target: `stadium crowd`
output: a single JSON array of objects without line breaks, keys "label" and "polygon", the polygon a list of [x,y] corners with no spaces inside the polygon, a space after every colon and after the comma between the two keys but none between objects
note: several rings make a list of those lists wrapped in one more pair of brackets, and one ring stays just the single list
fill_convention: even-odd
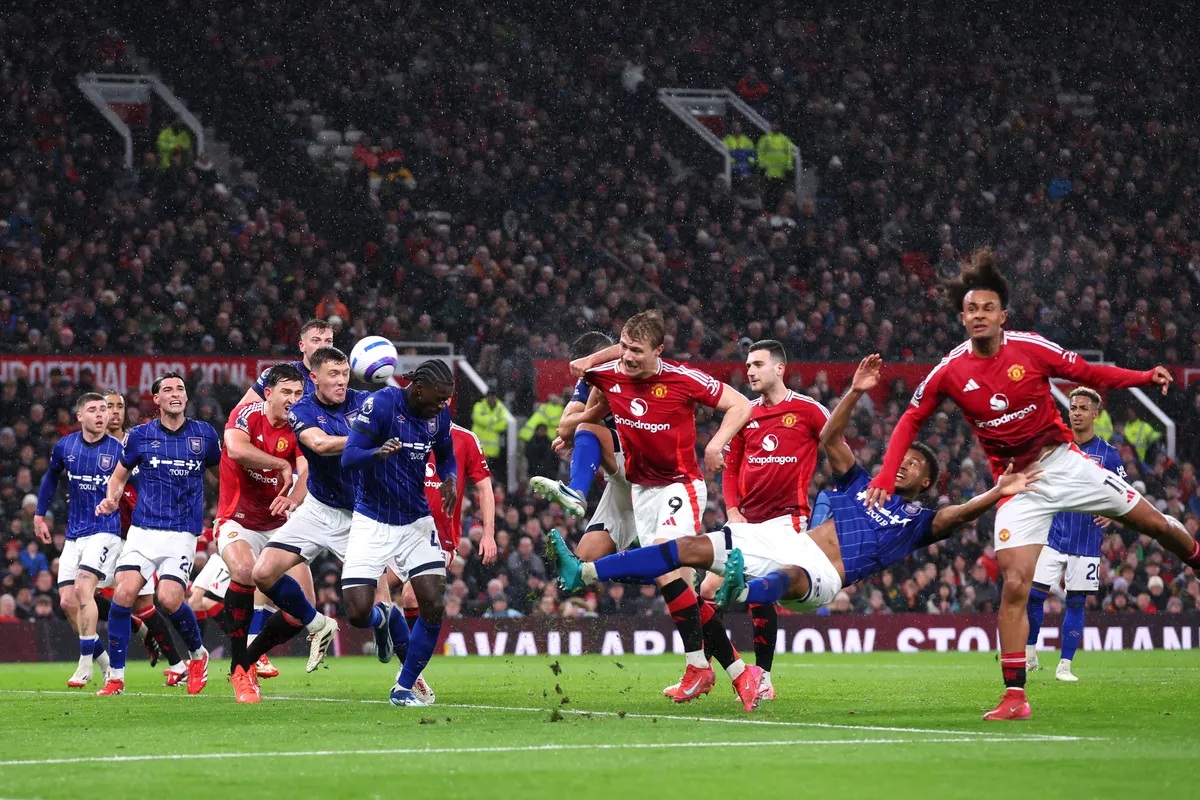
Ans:
[{"label": "stadium crowd", "polygon": [[[361,212],[349,229],[333,230],[311,214],[310,196],[286,180],[269,183],[235,157],[226,177],[182,148],[164,155],[145,137],[134,170],[121,167],[118,143],[73,85],[78,72],[131,70],[130,43],[169,70],[195,66],[160,62],[172,43],[103,27],[98,3],[45,12],[30,3],[7,19],[0,97],[6,122],[0,157],[0,351],[22,354],[225,354],[291,357],[302,321],[315,314],[333,320],[339,347],[374,332],[396,340],[455,343],[521,417],[534,411],[532,360],[566,357],[569,340],[586,329],[616,330],[631,312],[656,304],[670,309],[666,357],[738,361],[745,341],[774,335],[803,361],[846,360],[877,350],[889,361],[935,361],[962,335],[936,284],[955,272],[961,251],[990,242],[1015,285],[1009,324],[1132,367],[1200,362],[1200,327],[1191,298],[1200,277],[1200,210],[1193,195],[1200,137],[1175,96],[1191,74],[1186,34],[1168,39],[1133,8],[1083,22],[1049,7],[1013,26],[980,23],[977,9],[944,9],[937,17],[895,8],[856,21],[829,8],[798,13],[778,3],[757,19],[687,13],[693,24],[680,34],[676,1],[636,10],[620,4],[527,16],[513,4],[456,7],[433,17],[360,1],[292,20],[307,4],[161,4],[177,32],[203,31],[196,73],[248,101],[219,103],[192,85],[187,99],[233,130],[269,115],[274,148],[289,148],[298,173],[318,114],[329,128],[361,130],[343,190]],[[31,501],[55,438],[73,427],[72,400],[89,386],[61,377],[33,385],[12,371],[0,391],[0,618],[53,615],[60,534],[44,550],[33,538]],[[467,543],[452,569],[448,614],[660,613],[653,588],[612,586],[561,599],[539,554],[546,529],[577,526],[534,497],[497,491],[499,563],[486,568]],[[654,100],[664,86],[735,87],[798,143],[819,187],[811,199],[773,191],[760,177],[726,186],[714,162]],[[833,603],[831,612],[991,611],[999,601],[989,516],[973,527]],[[1153,546],[1115,531],[1107,538],[1096,607],[1174,612],[1200,605],[1200,582]],[[1112,430],[1132,479],[1194,533],[1200,523],[1200,438],[1184,428],[1174,462],[1117,407]],[[987,485],[986,463],[957,411],[948,407],[927,430],[945,475],[932,502],[957,502]],[[862,410],[851,441],[866,463],[875,463],[912,386],[895,385],[888,401]],[[191,381],[193,414],[222,423],[245,387]],[[1200,395],[1186,387],[1166,397],[1163,408],[1177,419],[1200,409]],[[843,388],[806,374],[795,387],[830,405]],[[317,575],[322,603],[338,603],[336,564]],[[131,422],[151,412],[144,398],[129,398]]]}]

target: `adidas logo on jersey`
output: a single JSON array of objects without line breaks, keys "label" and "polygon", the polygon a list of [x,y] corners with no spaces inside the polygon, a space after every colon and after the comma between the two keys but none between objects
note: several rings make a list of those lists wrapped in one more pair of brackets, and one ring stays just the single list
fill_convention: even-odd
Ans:
[{"label": "adidas logo on jersey", "polygon": [[968,381],[963,388],[964,393],[976,390],[980,388],[973,378],[968,380]]},{"label": "adidas logo on jersey", "polygon": [[619,384],[615,384],[611,389],[610,391],[615,394],[617,394],[621,393],[621,387]]},{"label": "adidas logo on jersey", "polygon": [[747,429],[757,428],[760,427],[759,423],[756,421],[751,421],[744,427]]}]

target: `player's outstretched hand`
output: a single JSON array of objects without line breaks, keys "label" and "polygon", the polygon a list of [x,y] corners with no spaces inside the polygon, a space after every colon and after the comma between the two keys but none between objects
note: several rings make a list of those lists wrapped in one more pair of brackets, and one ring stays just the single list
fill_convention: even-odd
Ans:
[{"label": "player's outstretched hand", "polygon": [[851,388],[856,391],[867,392],[875,388],[879,381],[881,368],[883,363],[882,357],[878,354],[871,354],[864,358],[860,363],[853,377]]},{"label": "player's outstretched hand", "polygon": [[497,548],[494,533],[490,535],[485,533],[481,538],[479,546],[483,564],[486,566],[494,563],[497,555]]},{"label": "player's outstretched hand", "polygon": [[1014,472],[1011,462],[996,483],[1002,497],[1036,490],[1033,485],[1041,479],[1043,471],[1040,467],[1034,467],[1018,472]]},{"label": "player's outstretched hand", "polygon": [[280,494],[274,498],[270,504],[269,509],[272,515],[285,518],[287,514],[295,510],[298,504],[285,494]]},{"label": "player's outstretched hand", "polygon": [[289,494],[294,482],[294,475],[292,471],[291,465],[285,463],[285,468],[280,470],[280,490],[277,497],[285,497]]},{"label": "player's outstretched hand", "polygon": [[1169,388],[1174,379],[1173,374],[1165,367],[1159,365],[1154,368],[1151,378],[1151,383],[1161,387],[1161,394],[1166,395]]},{"label": "player's outstretched hand", "polygon": [[881,487],[875,486],[869,486],[865,493],[864,506],[869,509],[875,509],[882,508],[890,499],[891,493]]},{"label": "player's outstretched hand", "polygon": [[1101,529],[1106,529],[1112,525],[1113,520],[1107,517],[1099,516],[1095,516],[1093,521],[1096,526]]},{"label": "player's outstretched hand", "polygon": [[573,447],[572,443],[565,441],[561,436],[557,436],[552,443],[552,448],[555,453],[561,457],[565,458],[569,458]]},{"label": "player's outstretched hand", "polygon": [[705,465],[708,470],[713,473],[721,473],[726,467],[724,453],[722,448],[716,448],[706,447],[705,452]]},{"label": "player's outstretched hand", "polygon": [[590,367],[590,357],[586,356],[582,358],[573,360],[569,364],[570,375],[577,380],[582,378],[586,372]]},{"label": "player's outstretched hand", "polygon": [[456,478],[451,476],[442,481],[439,489],[442,499],[443,510],[448,517],[453,513],[457,498],[457,493]]},{"label": "player's outstretched hand", "polygon": [[106,497],[96,506],[95,513],[96,516],[105,516],[113,513],[118,510],[119,502]]},{"label": "player's outstretched hand", "polygon": [[40,541],[45,544],[51,543],[52,537],[48,526],[44,517],[35,515],[34,520],[34,530],[35,534]]},{"label": "player's outstretched hand", "polygon": [[375,451],[375,458],[385,458],[399,451],[402,447],[401,439],[393,438],[388,440]]}]

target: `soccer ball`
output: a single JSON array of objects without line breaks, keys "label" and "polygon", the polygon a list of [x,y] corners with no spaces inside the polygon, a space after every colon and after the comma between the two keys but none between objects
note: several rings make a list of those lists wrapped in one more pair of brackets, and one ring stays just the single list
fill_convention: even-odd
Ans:
[{"label": "soccer ball", "polygon": [[392,342],[382,336],[368,336],[358,341],[352,350],[349,359],[352,372],[357,378],[367,383],[386,384],[392,379],[398,360],[398,353]]}]

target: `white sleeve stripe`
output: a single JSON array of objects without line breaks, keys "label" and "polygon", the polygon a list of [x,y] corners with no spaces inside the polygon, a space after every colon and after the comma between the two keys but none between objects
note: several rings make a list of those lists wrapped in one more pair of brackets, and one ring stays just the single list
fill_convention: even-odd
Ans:
[{"label": "white sleeve stripe", "polygon": [[672,372],[692,379],[711,392],[715,390],[721,383],[711,376],[698,370],[685,367],[680,365],[664,364],[665,371]]},{"label": "white sleeve stripe", "polygon": [[1052,342],[1037,334],[1019,332],[1009,333],[1010,338],[1022,342],[1039,345],[1058,354],[1064,354],[1064,348]]}]

